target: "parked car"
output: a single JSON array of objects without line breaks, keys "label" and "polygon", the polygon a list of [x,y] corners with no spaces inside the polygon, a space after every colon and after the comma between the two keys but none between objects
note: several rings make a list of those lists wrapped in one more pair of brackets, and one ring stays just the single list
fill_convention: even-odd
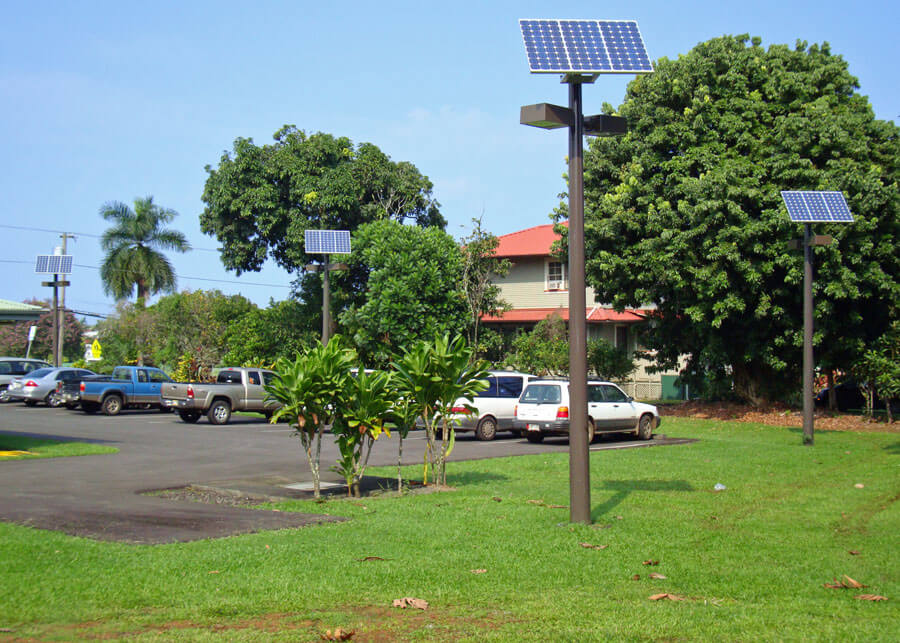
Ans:
[{"label": "parked car", "polygon": [[8,357],[0,357],[0,402],[10,401],[6,396],[5,392],[9,384],[15,379],[23,376],[39,368],[48,368],[53,366],[42,360],[26,358]]},{"label": "parked car", "polygon": [[265,401],[266,393],[264,386],[276,377],[275,373],[266,369],[229,367],[218,372],[216,383],[180,383],[170,382],[163,385],[161,394],[164,405],[177,411],[182,420],[189,423],[196,423],[204,413],[211,424],[222,425],[227,424],[234,410],[259,412],[269,417],[277,407],[277,403]]},{"label": "parked car", "polygon": [[[536,378],[536,376],[510,371],[489,371],[488,388],[476,395],[474,399],[460,398],[453,407],[454,428],[458,431],[474,431],[477,439],[484,441],[493,440],[498,431],[514,431],[514,425],[517,402],[528,381]],[[475,412],[470,411],[464,404],[468,404],[475,408]]]},{"label": "parked car", "polygon": [[81,380],[80,388],[80,405],[85,412],[92,413],[102,410],[105,415],[116,415],[123,409],[129,407],[138,407],[164,409],[160,395],[162,384],[173,380],[159,368],[136,366],[117,366],[111,376],[100,376]]},{"label": "parked car", "polygon": [[[660,425],[661,419],[655,406],[636,402],[616,385],[609,382],[590,380],[587,387],[588,409],[588,435],[591,442],[599,433],[632,432],[641,439],[650,439],[654,430]],[[546,435],[569,435],[569,383],[567,379],[535,379],[529,382],[518,401],[514,427],[524,432],[529,442],[540,443]]]},{"label": "parked car", "polygon": [[51,367],[36,369],[27,375],[14,380],[6,390],[10,401],[22,401],[28,406],[33,406],[41,402],[54,407],[59,406],[59,399],[56,395],[58,383],[69,380],[79,380],[83,377],[96,374],[89,370],[74,368],[56,368]]}]

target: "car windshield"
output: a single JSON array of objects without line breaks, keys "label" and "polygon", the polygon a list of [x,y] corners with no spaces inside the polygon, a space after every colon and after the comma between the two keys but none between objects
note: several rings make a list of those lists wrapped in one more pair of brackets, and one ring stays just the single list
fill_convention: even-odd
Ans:
[{"label": "car windshield", "polygon": [[41,368],[30,372],[28,375],[33,378],[41,378],[49,374],[55,370],[51,368]]},{"label": "car windshield", "polygon": [[545,403],[559,403],[561,399],[560,386],[557,384],[531,384],[526,389],[520,400],[520,403],[542,404]]}]

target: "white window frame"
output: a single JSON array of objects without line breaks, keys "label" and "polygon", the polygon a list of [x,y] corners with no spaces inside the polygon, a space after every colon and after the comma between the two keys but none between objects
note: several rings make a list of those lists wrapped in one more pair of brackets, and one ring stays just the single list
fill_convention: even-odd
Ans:
[{"label": "white window frame", "polygon": [[[568,290],[568,267],[565,262],[553,260],[545,260],[545,291],[550,292],[564,292]],[[551,279],[550,271],[553,264],[560,265],[560,273],[561,279]]]}]

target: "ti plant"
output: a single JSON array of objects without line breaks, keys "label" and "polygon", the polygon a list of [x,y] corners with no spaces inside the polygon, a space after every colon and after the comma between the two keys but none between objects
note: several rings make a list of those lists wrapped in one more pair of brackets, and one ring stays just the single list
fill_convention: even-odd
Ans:
[{"label": "ti plant", "polygon": [[[455,440],[453,408],[459,398],[471,400],[475,394],[487,388],[485,362],[472,360],[472,352],[462,336],[456,336],[452,341],[446,333],[430,342],[420,341],[400,357],[394,364],[396,372],[398,393],[412,405],[425,424],[427,441],[426,452],[427,465],[431,470],[435,485],[446,485],[446,461],[452,451]],[[440,444],[436,441],[440,431]]]},{"label": "ti plant", "polygon": [[341,407],[341,411],[336,418],[332,430],[336,437],[341,457],[332,469],[342,475],[346,481],[348,497],[359,496],[359,484],[366,468],[373,444],[383,433],[390,438],[390,433],[386,425],[386,421],[392,406],[392,390],[390,386],[390,375],[385,372],[366,373],[364,369],[360,368],[357,376],[349,379]]},{"label": "ti plant", "polygon": [[266,386],[267,393],[266,400],[281,404],[269,420],[274,423],[283,418],[289,422],[300,440],[312,472],[315,498],[320,498],[320,458],[322,437],[326,427],[335,423],[336,417],[343,405],[345,392],[351,384],[350,369],[358,357],[354,349],[343,347],[341,336],[334,336],[325,347],[320,344],[297,354],[294,360],[279,358],[275,368],[278,376]]},{"label": "ti plant", "polygon": [[397,478],[397,492],[402,493],[402,470],[403,442],[410,430],[414,428],[417,420],[420,416],[418,408],[413,400],[404,396],[399,385],[399,378],[395,375],[391,377],[390,384],[392,391],[392,404],[388,416],[388,420],[399,436]]}]

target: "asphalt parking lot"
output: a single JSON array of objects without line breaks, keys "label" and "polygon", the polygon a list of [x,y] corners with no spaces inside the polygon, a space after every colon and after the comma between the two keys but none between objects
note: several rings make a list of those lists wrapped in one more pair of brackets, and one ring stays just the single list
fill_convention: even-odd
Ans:
[{"label": "asphalt parking lot", "polygon": [[[265,511],[165,499],[141,494],[146,491],[197,485],[275,497],[302,497],[307,493],[296,488],[312,480],[298,441],[285,424],[269,425],[262,418],[235,416],[227,426],[213,426],[203,421],[188,425],[172,414],[153,411],[127,411],[116,417],[16,404],[4,404],[0,406],[0,432],[56,439],[99,442],[119,448],[118,454],[10,461],[0,463],[0,520],[65,532],[71,535],[133,543],[163,543],[219,537],[268,529],[291,528],[334,519],[326,516]],[[458,434],[452,461],[563,451],[568,451],[567,439],[550,438],[540,445],[502,433],[492,442],[478,442],[471,433]],[[646,443],[615,434],[592,446],[592,450],[679,443],[659,436]],[[370,459],[370,466],[396,465],[397,439],[377,441]],[[426,445],[423,432],[412,432],[404,443],[404,464],[421,463]],[[324,481],[340,480],[328,468],[338,455],[332,436],[326,434],[321,457]]]}]

